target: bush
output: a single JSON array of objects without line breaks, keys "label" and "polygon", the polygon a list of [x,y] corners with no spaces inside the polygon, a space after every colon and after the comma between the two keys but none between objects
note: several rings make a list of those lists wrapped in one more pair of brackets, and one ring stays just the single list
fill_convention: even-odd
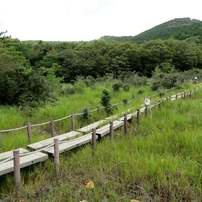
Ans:
[{"label": "bush", "polygon": [[158,88],[162,87],[160,82],[158,80],[157,82],[153,82],[151,85],[151,89],[154,91],[158,90]]},{"label": "bush", "polygon": [[161,97],[165,95],[165,94],[164,90],[160,90],[159,93],[160,98]]},{"label": "bush", "polygon": [[74,86],[75,86],[77,92],[79,93],[83,93],[84,92],[86,87],[85,83],[78,81],[79,82],[75,82]]},{"label": "bush", "polygon": [[95,80],[92,76],[88,76],[84,81],[87,87],[90,87],[91,89],[95,89]]},{"label": "bush", "polygon": [[76,87],[74,85],[70,84],[64,84],[62,85],[61,94],[64,95],[71,95],[76,93]]},{"label": "bush", "polygon": [[126,84],[126,85],[123,86],[124,91],[128,92],[130,90],[130,86]]},{"label": "bush", "polygon": [[126,105],[128,104],[128,100],[127,99],[123,99],[123,104]]},{"label": "bush", "polygon": [[10,105],[27,106],[34,107],[38,106],[39,103],[54,99],[52,92],[52,85],[46,78],[42,76],[38,73],[33,70],[28,70],[23,68],[19,69],[15,68],[17,69],[13,69],[6,71],[0,73],[0,104],[5,105]]},{"label": "bush", "polygon": [[81,110],[81,114],[79,116],[79,120],[83,122],[86,121],[88,123],[90,121],[90,117],[92,116],[90,116],[88,108],[87,107]]},{"label": "bush", "polygon": [[100,103],[101,103],[103,107],[105,107],[106,112],[109,114],[113,113],[112,112],[112,107],[110,103],[111,97],[108,91],[107,90],[103,90],[102,93],[102,95]]},{"label": "bush", "polygon": [[136,93],[139,95],[143,94],[144,92],[144,90],[140,90]]},{"label": "bush", "polygon": [[114,92],[118,92],[122,86],[122,84],[120,83],[115,83],[115,85],[114,83],[112,87],[114,91]]}]

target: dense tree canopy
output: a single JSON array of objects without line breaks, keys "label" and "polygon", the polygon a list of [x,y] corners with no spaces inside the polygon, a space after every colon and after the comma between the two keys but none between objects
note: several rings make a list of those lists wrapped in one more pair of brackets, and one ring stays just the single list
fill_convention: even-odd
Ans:
[{"label": "dense tree canopy", "polygon": [[51,94],[52,90],[50,87],[50,82],[44,77],[40,73],[40,72],[31,66],[30,66],[29,62],[26,58],[24,45],[17,39],[13,39],[9,37],[2,37],[0,40],[0,104],[5,105],[11,105],[16,104],[14,105],[29,106],[36,106],[38,102],[47,100],[47,99],[51,98]]},{"label": "dense tree canopy", "polygon": [[125,71],[136,72],[143,76],[151,76],[156,67],[165,68],[165,64],[169,64],[169,66],[181,71],[196,68],[202,68],[202,45],[193,39],[179,40],[171,38],[166,40],[159,39],[146,41],[143,43],[138,45],[131,42],[119,42],[115,41],[107,42],[101,40],[89,42],[77,43],[67,42],[49,43],[45,42],[35,43],[22,43],[24,46],[24,54],[23,54],[30,63],[33,69],[38,69],[42,67],[47,68],[55,68],[55,76],[62,78],[64,82],[70,82],[74,81],[76,77],[81,76],[86,77],[91,76],[95,78],[104,76],[111,73],[115,79]]},{"label": "dense tree canopy", "polygon": [[[124,79],[124,75],[133,75],[135,79],[137,75],[151,77],[157,69],[166,73],[177,71],[182,71],[196,69],[202,69],[202,42],[200,37],[196,34],[200,28],[198,21],[191,21],[191,27],[195,26],[196,32],[192,35],[189,34],[194,30],[188,32],[187,27],[182,29],[187,30],[187,37],[179,40],[174,37],[170,37],[165,39],[159,38],[152,40],[146,40],[140,44],[138,44],[128,41],[119,42],[114,40],[108,41],[102,40],[98,40],[87,42],[55,42],[33,41],[22,42],[18,40],[8,37],[0,37],[0,100],[0,104],[10,104],[35,106],[38,102],[53,98],[53,92],[59,87],[61,83],[73,83],[78,77],[89,78],[98,78],[110,75],[114,78],[121,78],[122,82]],[[176,26],[176,21],[172,21],[170,26]],[[183,21],[185,24],[190,23],[189,19]],[[0,32],[0,36],[3,36],[4,32]],[[162,25],[167,27],[167,24]]]}]

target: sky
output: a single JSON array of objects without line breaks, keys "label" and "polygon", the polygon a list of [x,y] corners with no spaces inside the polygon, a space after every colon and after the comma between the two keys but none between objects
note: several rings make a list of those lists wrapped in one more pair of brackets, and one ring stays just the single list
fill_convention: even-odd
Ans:
[{"label": "sky", "polygon": [[7,30],[7,34],[13,38],[17,38],[22,41],[25,40],[61,41],[88,41],[98,39],[102,36],[108,35],[113,36],[134,36],[151,28],[175,18],[179,18],[188,17],[192,19],[197,19],[202,21],[201,0],[0,0],[0,32]]}]

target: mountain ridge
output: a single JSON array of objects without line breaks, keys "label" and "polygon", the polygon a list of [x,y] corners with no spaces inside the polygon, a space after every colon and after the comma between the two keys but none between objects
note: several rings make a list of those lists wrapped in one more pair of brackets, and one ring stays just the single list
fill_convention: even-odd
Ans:
[{"label": "mountain ridge", "polygon": [[142,43],[145,41],[150,40],[154,40],[159,38],[163,39],[167,39],[171,37],[181,40],[195,36],[196,37],[202,38],[202,21],[196,19],[192,19],[188,17],[184,18],[175,18],[171,20],[155,26],[137,35],[133,36],[109,36],[109,35],[100,37],[100,40],[109,41],[115,40],[121,42],[131,41],[138,44]]}]

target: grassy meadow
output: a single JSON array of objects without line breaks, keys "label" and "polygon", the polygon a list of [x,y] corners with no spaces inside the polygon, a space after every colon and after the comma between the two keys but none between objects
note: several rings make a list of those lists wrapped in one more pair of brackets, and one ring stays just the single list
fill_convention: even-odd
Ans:
[{"label": "grassy meadow", "polygon": [[[168,100],[163,103],[161,107],[152,109],[146,118],[142,113],[140,120],[140,124],[138,126],[134,118],[128,127],[128,134],[125,136],[123,128],[114,131],[114,141],[110,141],[108,135],[98,143],[96,148],[93,152],[90,144],[78,148],[60,155],[60,175],[56,176],[53,159],[49,159],[40,166],[36,165],[30,167],[22,170],[22,184],[17,200],[13,184],[13,173],[6,175],[0,177],[0,197],[8,201],[52,201],[56,202],[61,201],[77,202],[81,201],[104,202],[129,202],[134,200],[143,201],[202,201],[202,174],[201,170],[202,162],[202,117],[201,113],[202,109],[202,90],[200,89],[189,98],[172,101]],[[48,105],[30,114],[21,111],[17,108],[2,108],[3,112],[0,116],[4,116],[2,125],[2,129],[6,129],[18,127],[25,125],[27,121],[34,123],[40,123],[48,121],[52,118],[56,119],[68,116],[71,112],[80,113],[86,106],[90,111],[100,105],[100,98],[104,87],[102,86],[95,89],[86,88],[84,92],[67,97],[61,97],[55,105]],[[135,99],[127,105],[120,105],[114,113],[120,113],[129,108],[133,110],[139,109],[144,102],[144,97],[149,96],[156,93],[150,91],[148,87],[133,88],[128,92],[123,91],[117,92],[109,90],[112,97],[111,104],[120,102],[124,99]],[[0,149],[4,151],[19,147],[25,147],[27,143],[26,131],[21,133],[16,131],[1,135],[1,145]],[[47,131],[41,128],[34,131],[34,141],[50,136]],[[67,121],[56,126],[56,132],[58,134],[68,131],[71,125],[66,124]],[[107,116],[104,112],[99,114],[93,113],[90,122],[93,122]],[[165,93],[166,96],[192,88],[194,86],[186,86],[182,89]],[[157,96],[152,101],[152,103],[156,102],[161,98]],[[144,90],[143,94],[138,94],[139,90]],[[75,123],[80,126],[88,123]]]},{"label": "grassy meadow", "polygon": [[[69,117],[60,121],[56,121],[54,124],[55,130],[55,135],[59,135],[72,130],[71,121],[71,116],[72,111],[75,115],[75,127],[78,129],[84,126],[97,121],[108,116],[101,104],[102,91],[105,89],[110,93],[111,98],[110,103],[113,109],[113,114],[120,114],[122,117],[123,112],[130,108],[132,110],[137,110],[137,108],[141,107],[144,102],[144,98],[158,93],[159,92],[151,91],[150,86],[131,87],[129,91],[125,91],[121,88],[118,92],[114,92],[112,86],[113,82],[105,81],[103,85],[98,84],[91,88],[82,85],[77,93],[70,95],[65,94],[59,97],[57,101],[53,103],[47,103],[40,107],[23,109],[20,107],[0,106],[1,111],[0,116],[1,123],[0,126],[0,130],[8,130],[10,129],[23,128],[18,130],[13,130],[10,132],[2,132],[0,136],[0,152],[2,152],[21,147],[25,147],[28,143],[27,130],[26,128],[27,122],[37,126],[32,127],[32,141],[35,142],[51,137],[50,123],[50,119],[58,120],[67,117]],[[79,120],[83,117],[79,114],[82,114],[84,109],[87,109],[89,113],[89,120]],[[168,92],[164,92],[167,96],[175,93],[176,92],[180,92],[185,89],[178,89]],[[154,102],[160,100],[159,95],[153,98]],[[187,89],[194,87],[191,84],[183,87]],[[127,100],[129,104],[124,105],[122,100]],[[95,109],[100,108],[100,113]]]}]

